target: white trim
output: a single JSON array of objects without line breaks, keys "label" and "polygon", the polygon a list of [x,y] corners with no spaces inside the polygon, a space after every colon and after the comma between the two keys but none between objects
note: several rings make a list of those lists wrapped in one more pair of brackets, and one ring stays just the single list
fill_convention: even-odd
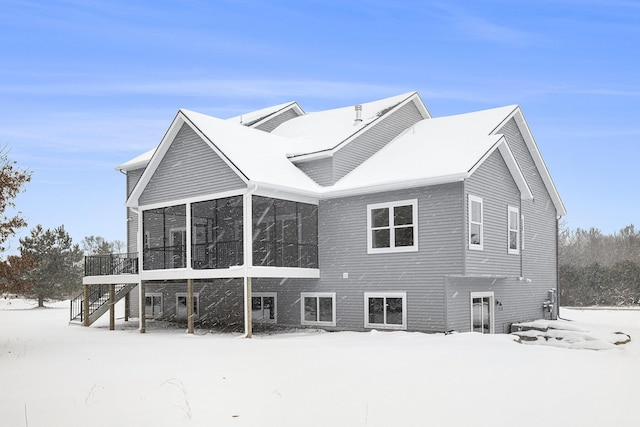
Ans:
[{"label": "white trim", "polygon": [[404,100],[395,105],[385,114],[376,118],[341,142],[332,148],[323,149],[313,153],[288,155],[289,160],[293,162],[306,160],[306,161],[318,159],[332,156],[341,149],[347,145],[352,141],[373,128],[378,124],[384,122],[386,118],[391,116],[395,112],[411,102],[413,102],[423,119],[427,119],[431,118],[430,114],[416,91],[409,94]]},{"label": "white trim", "polygon": [[110,284],[126,284],[139,283],[140,279],[139,274],[120,274],[118,275],[111,275],[89,276],[83,276],[82,281],[83,285]]},{"label": "white trim", "polygon": [[520,222],[521,232],[521,250],[524,251],[525,249],[525,219],[524,214],[521,214]]},{"label": "white trim", "polygon": [[[407,328],[407,292],[364,292],[364,327],[367,328],[385,329],[406,330]],[[387,308],[386,298],[402,298],[402,324],[400,325],[387,323]],[[380,324],[376,323],[369,323],[369,298],[384,298],[384,303],[385,309],[383,313],[384,318],[384,322]]]},{"label": "white trim", "polygon": [[[188,292],[177,292],[175,295],[175,312],[176,318],[181,319],[187,319],[187,314],[181,317],[178,313],[178,298],[183,297],[188,298]],[[199,296],[199,292],[194,292],[193,297],[196,302],[194,315],[194,319],[198,319],[200,317]]]},{"label": "white trim", "polygon": [[[467,232],[468,238],[468,246],[470,250],[483,250],[484,242],[484,217],[483,198],[469,194],[468,197],[468,228]],[[480,225],[480,239],[479,244],[472,243],[471,236],[471,228],[472,224]],[[480,203],[480,216],[481,218],[479,222],[472,222],[472,208],[473,204],[472,202]]]},{"label": "white trim", "polygon": [[173,142],[183,124],[187,124],[201,139],[204,143],[208,145],[222,160],[243,182],[248,183],[248,179],[240,169],[228,159],[226,155],[213,144],[188,117],[182,110],[179,110],[169,128],[165,134],[136,185],[125,203],[126,207],[137,207],[139,204],[139,200],[145,189]]},{"label": "white trim", "polygon": [[[409,199],[400,201],[371,204],[367,205],[367,254],[404,252],[411,252],[418,251],[418,199]],[[413,230],[413,245],[409,246],[395,246],[395,230],[398,228],[409,228],[409,226],[395,226],[394,221],[393,208],[401,206],[412,206],[412,225],[410,226]],[[374,230],[371,217],[373,209],[388,209],[389,213],[389,226],[383,229],[389,229],[390,239],[390,247],[374,248],[372,233]]]},{"label": "white trim", "polygon": [[[273,308],[274,319],[264,319],[256,320],[256,316],[252,314],[252,321],[255,323],[277,323],[277,292],[252,292],[252,298],[256,297],[257,298],[273,298],[274,301]],[[263,299],[261,302],[263,307]],[[252,307],[252,313],[253,311],[253,305]]]},{"label": "white trim", "polygon": [[[508,206],[507,213],[507,244],[508,254],[519,254],[521,245],[521,236],[520,215],[519,208],[512,206]],[[515,242],[516,248],[512,250],[511,245],[512,242],[511,237],[511,233],[512,231],[516,233],[516,238]],[[515,228],[512,228],[511,220],[512,214],[515,214],[516,220]]]},{"label": "white trim", "polygon": [[187,205],[200,202],[215,200],[244,195],[247,191],[247,188],[239,188],[241,189],[227,191],[219,193],[215,193],[173,200],[140,206],[138,208],[139,212],[155,209],[181,205]]},{"label": "white trim", "polygon": [[[139,275],[101,276],[90,276],[86,277],[93,280],[100,279],[103,280],[95,283],[136,283],[139,279],[147,281],[164,280],[203,279],[226,278],[242,278],[246,276],[254,278],[308,278],[315,279],[320,278],[320,270],[316,268],[276,267],[255,266],[246,268],[242,265],[237,265],[219,269],[204,269],[178,268],[151,270],[141,270]],[[119,277],[121,278],[122,282],[112,282]],[[103,278],[113,278],[105,282]]]},{"label": "white trim", "polygon": [[470,330],[472,333],[474,328],[473,321],[474,321],[473,316],[474,316],[473,309],[473,298],[489,298],[489,318],[490,334],[495,334],[495,297],[493,291],[486,291],[484,292],[470,292],[470,322]]},{"label": "white trim", "polygon": [[[300,292],[300,303],[301,325],[314,326],[329,326],[336,327],[336,292]],[[332,298],[332,321],[311,321],[305,320],[305,298],[316,298],[316,312],[319,317],[320,311],[319,298]]]},{"label": "white trim", "polygon": [[249,126],[243,123],[239,123],[250,128],[255,128],[266,122],[279,116],[283,114],[289,110],[294,110],[297,114],[298,118],[299,117],[305,114],[301,107],[300,107],[296,101],[293,101],[286,105],[280,109],[271,113]]},{"label": "white trim", "polygon": [[567,213],[566,209],[546,165],[524,116],[519,106],[515,106],[514,110],[490,133],[497,134],[506,123],[513,117],[517,125],[536,166],[546,188],[553,202],[559,216],[565,216]]},{"label": "white trim", "polygon": [[508,145],[505,137],[503,136],[500,141],[498,148],[520,192],[520,196],[522,200],[533,200],[534,197],[532,192],[521,169],[518,164],[512,151]]}]

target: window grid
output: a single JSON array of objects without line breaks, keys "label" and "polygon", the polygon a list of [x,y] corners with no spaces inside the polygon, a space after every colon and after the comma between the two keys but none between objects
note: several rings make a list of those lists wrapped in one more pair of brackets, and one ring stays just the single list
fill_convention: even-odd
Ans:
[{"label": "window grid", "polygon": [[414,251],[418,250],[417,234],[417,199],[368,205],[367,213],[368,235],[367,239],[368,243],[368,253],[384,253],[393,252]]}]

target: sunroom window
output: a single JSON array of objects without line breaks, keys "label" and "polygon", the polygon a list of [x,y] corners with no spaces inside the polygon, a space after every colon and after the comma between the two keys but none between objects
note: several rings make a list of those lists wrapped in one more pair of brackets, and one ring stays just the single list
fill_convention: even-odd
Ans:
[{"label": "sunroom window", "polygon": [[253,196],[253,265],[260,266],[312,268],[318,268],[318,219],[317,206],[310,204],[258,196]]},{"label": "sunroom window", "polygon": [[143,211],[143,233],[144,237],[143,260],[143,270],[186,268],[186,204]]},{"label": "sunroom window", "polygon": [[231,266],[243,264],[243,209],[242,196],[235,196],[226,198],[193,203],[191,206],[192,226],[192,268],[197,269],[206,269],[227,268]]}]

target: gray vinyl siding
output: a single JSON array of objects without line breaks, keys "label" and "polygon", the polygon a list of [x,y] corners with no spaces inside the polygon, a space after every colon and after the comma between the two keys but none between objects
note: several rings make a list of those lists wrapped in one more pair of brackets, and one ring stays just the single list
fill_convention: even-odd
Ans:
[{"label": "gray vinyl siding", "polygon": [[305,162],[296,163],[295,165],[321,186],[328,186],[333,184],[333,160],[330,156],[322,159]]},{"label": "gray vinyl siding", "polygon": [[259,278],[252,280],[252,292],[275,292],[277,296],[276,300],[277,324],[283,326],[300,326],[301,322],[301,302],[300,298],[301,292],[317,292],[318,279],[297,279],[291,278],[277,279]]},{"label": "gray vinyl siding", "polygon": [[[137,243],[138,219],[138,215],[134,213],[131,208],[126,208],[127,240],[127,252],[132,253],[137,252]],[[127,185],[127,198],[129,197],[135,186],[138,182],[144,171],[144,168],[128,171],[126,175]]]},{"label": "gray vinyl siding", "polygon": [[464,249],[466,256],[466,275],[504,275],[514,277],[521,277],[521,260],[520,255],[508,253],[508,206],[520,208],[520,193],[499,151],[495,150],[472,175],[465,183],[466,194],[481,197],[483,201],[483,231],[484,237],[483,250],[469,250],[468,245],[468,198],[465,196],[465,232]]},{"label": "gray vinyl siding", "polygon": [[270,133],[281,124],[285,122],[298,116],[297,112],[293,108],[289,108],[267,120],[254,128],[260,130]]},{"label": "gray vinyl siding", "polygon": [[447,294],[447,331],[471,332],[471,292],[494,292],[494,324],[496,333],[508,333],[511,323],[543,318],[542,302],[535,287],[528,283],[515,278],[459,277],[449,277],[446,284]]},{"label": "gray vinyl siding", "polygon": [[244,182],[188,125],[184,123],[141,195],[139,203],[143,205],[163,202],[206,194],[211,194],[245,187]]},{"label": "gray vinyl siding", "polygon": [[[319,258],[321,275],[316,292],[337,292],[337,329],[364,329],[364,292],[407,292],[407,330],[443,331],[445,327],[444,310],[444,278],[446,274],[462,274],[462,254],[459,247],[463,232],[462,221],[463,188],[462,182],[393,192],[381,193],[360,197],[341,198],[319,202]],[[418,251],[412,252],[377,254],[367,254],[367,204],[401,201],[409,199],[418,199]],[[348,278],[343,278],[343,273],[348,273]]]},{"label": "gray vinyl siding", "polygon": [[334,153],[333,160],[333,182],[336,182],[357,167],[408,128],[424,118],[413,102],[409,102],[393,113],[389,113],[379,119],[380,121],[371,127],[371,129],[365,129],[361,134],[338,150]]},{"label": "gray vinyl siding", "polygon": [[[534,200],[520,200],[519,194],[498,151],[493,153],[465,184],[465,192],[483,198],[484,210],[484,251],[469,251],[465,232],[465,270],[467,277],[448,277],[446,283],[447,330],[471,331],[471,292],[494,292],[495,304],[495,333],[507,332],[511,323],[543,318],[542,304],[547,298],[549,289],[556,289],[556,210],[515,121],[511,120],[498,132],[504,134],[534,196]],[[520,214],[524,216],[524,229],[521,235],[523,242],[519,255],[507,254],[507,205],[520,207]],[[465,201],[465,215],[469,212]],[[493,277],[480,277],[484,274]],[[465,228],[468,220],[465,216]]]},{"label": "gray vinyl siding", "polygon": [[[522,252],[523,271],[522,275],[531,281],[529,286],[535,291],[539,304],[546,299],[548,289],[557,289],[557,237],[556,222],[557,212],[551,198],[515,121],[511,119],[499,132],[504,134],[511,149],[524,174],[534,196],[533,200],[523,200],[521,213],[524,217],[524,248]],[[531,309],[530,313],[540,315],[537,306]]]}]

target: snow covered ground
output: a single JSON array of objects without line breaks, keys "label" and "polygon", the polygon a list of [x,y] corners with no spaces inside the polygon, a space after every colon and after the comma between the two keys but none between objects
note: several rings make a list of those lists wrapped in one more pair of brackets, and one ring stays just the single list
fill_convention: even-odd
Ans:
[{"label": "snow covered ground", "polygon": [[579,350],[550,346],[517,344],[510,335],[453,334],[448,336],[400,332],[341,333],[303,332],[255,336],[251,341],[234,334],[197,333],[189,336],[182,329],[151,329],[144,336],[138,333],[135,319],[128,325],[119,318],[116,331],[109,331],[105,319],[91,327],[68,326],[68,303],[57,303],[46,309],[32,309],[32,302],[0,300],[0,426],[285,426],[566,426],[640,426],[637,403],[640,380],[640,311],[620,310],[562,310],[562,315],[581,329],[608,332],[621,330],[631,335],[632,342],[607,351]]}]

